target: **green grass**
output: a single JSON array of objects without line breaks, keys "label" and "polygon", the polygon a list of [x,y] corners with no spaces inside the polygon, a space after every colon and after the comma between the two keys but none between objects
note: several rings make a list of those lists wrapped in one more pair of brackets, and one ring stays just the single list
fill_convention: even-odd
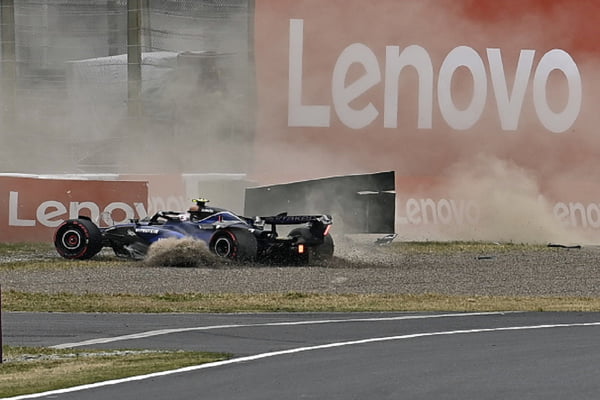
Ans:
[{"label": "green grass", "polygon": [[19,254],[28,254],[32,252],[45,251],[52,250],[53,248],[51,244],[47,243],[0,243],[0,256],[4,255]]},{"label": "green grass", "polygon": [[70,260],[60,257],[51,244],[47,243],[0,243],[0,270],[29,269],[61,269],[72,268],[75,264],[79,267],[90,267],[94,266],[99,267],[121,266],[128,263],[135,263],[135,261],[131,261],[114,256],[110,253],[101,253],[90,260]]},{"label": "green grass", "polygon": [[3,293],[3,311],[92,312],[150,313],[205,312],[223,313],[244,312],[250,313],[263,312],[329,312],[404,311],[600,311],[600,298],[560,297],[454,296],[435,294],[324,294],[292,292],[288,293],[238,294],[234,293],[206,294],[191,293],[187,294],[166,294],[149,296],[126,294],[107,295],[97,294],[76,295],[67,293],[51,294],[29,293],[9,291]]},{"label": "green grass", "polygon": [[438,253],[443,254],[459,252],[480,253],[504,253],[512,251],[552,251],[547,245],[538,244],[516,243],[509,242],[505,243],[480,242],[476,241],[450,241],[446,242],[432,241],[421,241],[417,242],[395,242],[381,248],[388,252],[429,253]]},{"label": "green grass", "polygon": [[4,361],[0,366],[0,397],[6,397],[41,392],[92,383],[174,369],[227,359],[230,355],[218,353],[171,351],[155,351],[143,352],[137,351],[110,353],[109,351],[91,350],[60,350],[45,348],[32,348],[3,346]]}]

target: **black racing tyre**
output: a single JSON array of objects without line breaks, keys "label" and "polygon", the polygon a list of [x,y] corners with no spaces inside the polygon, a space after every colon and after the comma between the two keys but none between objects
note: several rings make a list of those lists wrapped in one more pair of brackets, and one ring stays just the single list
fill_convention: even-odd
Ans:
[{"label": "black racing tyre", "polygon": [[210,250],[217,256],[230,259],[237,261],[251,261],[256,258],[257,250],[257,239],[253,234],[243,229],[226,229],[217,233],[216,233],[210,243]]},{"label": "black racing tyre", "polygon": [[324,242],[320,245],[313,247],[312,249],[315,254],[316,259],[324,261],[328,261],[332,259],[334,252],[334,242],[332,236],[329,234],[324,237]]},{"label": "black racing tyre", "polygon": [[[321,244],[308,247],[308,251],[301,255],[298,255],[297,261],[303,264],[307,264],[317,262],[328,262],[332,259],[334,251],[334,242],[331,235],[325,235]],[[315,240],[309,228],[302,227],[294,229],[287,235],[291,237],[300,237],[304,239],[304,241],[309,243]]]},{"label": "black racing tyre", "polygon": [[68,220],[59,226],[55,233],[54,240],[54,244],[57,251],[62,257],[69,259],[89,259],[98,253],[103,248],[103,238],[100,230],[92,221],[81,218],[77,219]]}]

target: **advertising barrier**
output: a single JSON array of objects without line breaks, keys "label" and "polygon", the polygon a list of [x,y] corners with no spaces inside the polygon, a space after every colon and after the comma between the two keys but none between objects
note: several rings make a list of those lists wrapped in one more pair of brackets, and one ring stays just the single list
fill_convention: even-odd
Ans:
[{"label": "advertising barrier", "polygon": [[45,176],[0,174],[0,242],[47,242],[51,240],[56,227],[67,219],[84,215],[103,226],[127,221],[133,218],[141,219],[160,210],[185,211],[191,206],[193,198],[206,197],[216,206],[224,207],[240,213],[243,211],[244,189],[253,184],[246,180],[246,174],[81,174]]},{"label": "advertising barrier", "polygon": [[75,218],[79,215],[85,215],[104,226],[111,223],[123,222],[133,218],[142,218],[146,216],[148,191],[146,182],[128,181],[59,179],[42,179],[31,177],[16,177],[0,176],[0,242],[52,242],[54,229],[66,219]]},{"label": "advertising barrier", "polygon": [[254,179],[262,185],[327,176],[392,170],[396,172],[397,208],[397,227],[401,234],[431,238],[521,240],[530,241],[573,240],[600,241],[600,168],[596,167],[600,154],[599,122],[600,72],[600,1],[541,0],[502,1],[492,0],[379,0],[371,2],[356,0],[256,0],[255,45],[258,106]]}]

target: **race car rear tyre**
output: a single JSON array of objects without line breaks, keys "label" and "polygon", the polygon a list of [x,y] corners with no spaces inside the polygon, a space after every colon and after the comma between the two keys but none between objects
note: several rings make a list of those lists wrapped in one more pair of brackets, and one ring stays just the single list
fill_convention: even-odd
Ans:
[{"label": "race car rear tyre", "polygon": [[257,241],[255,236],[251,233],[242,229],[228,229],[221,232],[217,233],[211,241],[210,246],[210,250],[217,256],[230,259],[237,261],[251,261],[255,259],[257,252]]},{"label": "race car rear tyre", "polygon": [[[334,245],[333,238],[329,234],[324,236],[323,241],[321,244],[308,247],[307,251],[298,255],[296,260],[302,264],[308,264],[318,262],[327,262],[332,259],[334,251]],[[309,243],[315,240],[309,228],[294,228],[288,235],[291,237],[300,237],[304,239],[304,241]]]},{"label": "race car rear tyre", "polygon": [[100,230],[91,220],[80,218],[65,221],[62,225],[59,226],[55,233],[54,240],[54,244],[57,251],[62,257],[69,259],[89,259],[98,253],[103,248],[103,238]]}]

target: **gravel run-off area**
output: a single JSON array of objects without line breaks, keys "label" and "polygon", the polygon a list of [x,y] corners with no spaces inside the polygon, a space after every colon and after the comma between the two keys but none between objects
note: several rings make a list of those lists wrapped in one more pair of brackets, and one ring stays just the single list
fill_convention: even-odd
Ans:
[{"label": "gravel run-off area", "polygon": [[[540,296],[600,297],[600,247],[591,246],[578,249],[556,248],[479,253],[469,252],[388,252],[385,247],[352,243],[337,245],[336,256],[330,266],[314,265],[304,267],[252,265],[231,265],[189,268],[150,266],[141,261],[123,263],[108,267],[72,262],[73,267],[53,268],[0,269],[0,282],[3,291],[12,290],[27,292],[52,293],[158,294],[171,293],[283,293],[290,292],[356,294],[417,294],[430,293],[452,295]],[[41,257],[59,257],[55,253]]]}]

